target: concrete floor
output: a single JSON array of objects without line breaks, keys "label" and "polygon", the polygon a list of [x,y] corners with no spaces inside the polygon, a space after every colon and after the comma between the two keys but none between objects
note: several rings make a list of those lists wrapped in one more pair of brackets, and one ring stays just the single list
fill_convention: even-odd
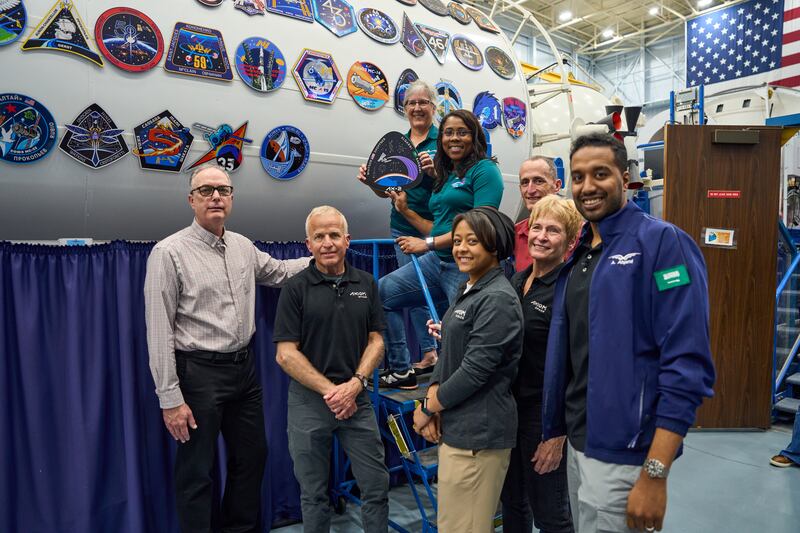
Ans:
[{"label": "concrete floor", "polygon": [[[788,444],[791,434],[791,426],[777,426],[767,432],[691,432],[685,440],[685,453],[673,466],[669,481],[667,514],[663,531],[675,533],[796,533],[800,530],[800,467],[781,469],[769,465],[769,458]],[[393,489],[390,494],[390,518],[412,532],[421,531],[420,517],[409,488],[405,486]],[[361,532],[358,507],[350,505],[345,514],[334,518],[332,531],[338,533]],[[274,530],[280,533],[302,533],[302,525],[298,524]]]}]

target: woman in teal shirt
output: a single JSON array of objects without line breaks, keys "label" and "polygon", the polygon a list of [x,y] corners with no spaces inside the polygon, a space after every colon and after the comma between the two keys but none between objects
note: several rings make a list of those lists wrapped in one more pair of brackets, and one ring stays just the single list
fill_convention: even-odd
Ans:
[{"label": "woman in teal shirt", "polygon": [[[403,106],[410,128],[406,135],[415,147],[424,173],[420,184],[406,192],[386,194],[373,190],[378,197],[393,199],[390,217],[390,228],[392,240],[407,236],[424,238],[426,234],[422,234],[395,208],[395,201],[400,202],[423,218],[432,221],[433,217],[429,205],[433,184],[433,159],[436,152],[438,129],[433,123],[436,97],[435,91],[428,83],[418,80],[409,85],[405,93]],[[429,318],[428,312],[424,305],[409,309],[410,321],[413,327],[424,359],[414,366],[423,369],[432,368],[437,359],[436,342],[428,333],[426,323]],[[396,243],[394,249],[399,268],[411,262],[410,255],[405,254]],[[361,165],[358,178],[363,183],[366,179],[366,165]]]},{"label": "woman in teal shirt", "polygon": [[[434,169],[433,192],[428,205],[433,216],[433,222],[410,208],[402,195],[394,195],[394,208],[425,237],[401,236],[395,240],[404,254],[424,254],[419,259],[420,266],[434,301],[447,305],[452,302],[466,276],[460,272],[453,259],[451,229],[454,216],[480,206],[499,207],[503,192],[502,176],[494,158],[487,157],[487,145],[484,133],[476,117],[470,111],[458,110],[445,115],[438,133]],[[402,313],[403,309],[422,306],[426,303],[412,264],[401,267],[380,280],[379,289],[387,320],[385,339],[389,369],[381,378],[381,386],[408,389],[417,388],[416,376],[410,364]]]}]

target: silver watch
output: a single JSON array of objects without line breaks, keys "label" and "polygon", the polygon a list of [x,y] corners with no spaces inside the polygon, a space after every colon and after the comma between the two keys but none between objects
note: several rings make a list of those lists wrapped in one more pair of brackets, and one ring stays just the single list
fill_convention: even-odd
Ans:
[{"label": "silver watch", "polygon": [[652,479],[666,479],[668,474],[669,470],[662,462],[656,459],[651,458],[646,460],[643,465],[643,469],[648,476]]},{"label": "silver watch", "polygon": [[433,250],[434,249],[435,241],[435,237],[433,236],[427,236],[425,240],[426,245],[429,250]]}]

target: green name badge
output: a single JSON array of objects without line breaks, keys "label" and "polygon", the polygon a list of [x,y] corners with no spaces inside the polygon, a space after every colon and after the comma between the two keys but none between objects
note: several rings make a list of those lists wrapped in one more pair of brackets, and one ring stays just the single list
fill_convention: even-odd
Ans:
[{"label": "green name badge", "polygon": [[659,291],[663,291],[677,287],[690,284],[691,280],[684,264],[682,264],[677,266],[655,272],[654,275],[657,285]]}]

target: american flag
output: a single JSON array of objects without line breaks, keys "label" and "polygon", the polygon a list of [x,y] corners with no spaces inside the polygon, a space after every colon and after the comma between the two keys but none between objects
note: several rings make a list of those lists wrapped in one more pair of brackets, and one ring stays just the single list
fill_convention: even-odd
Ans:
[{"label": "american flag", "polygon": [[767,83],[791,87],[800,86],[800,0],[751,0],[686,20],[686,71],[688,87],[737,80],[749,84]]}]

